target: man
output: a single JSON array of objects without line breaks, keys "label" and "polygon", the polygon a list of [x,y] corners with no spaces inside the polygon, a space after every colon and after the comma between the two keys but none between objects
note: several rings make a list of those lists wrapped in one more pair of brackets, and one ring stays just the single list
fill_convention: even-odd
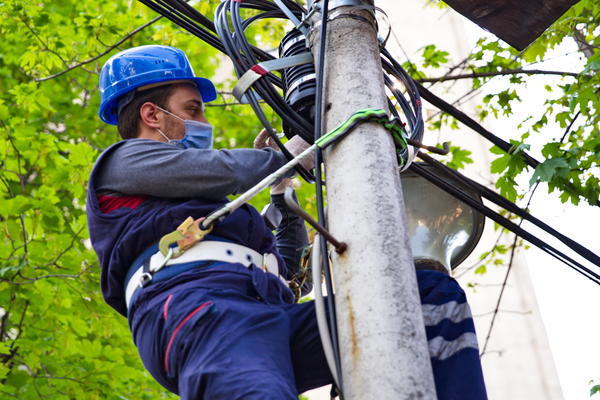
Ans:
[{"label": "man", "polygon": [[[300,254],[308,242],[303,222],[285,208],[281,193],[287,184],[285,180],[276,187],[271,199],[284,217],[274,237],[257,211],[249,205],[240,208],[215,225],[208,236],[176,258],[165,257],[158,249],[159,239],[175,230],[186,218],[200,219],[225,204],[227,195],[243,192],[287,162],[282,154],[270,148],[225,150],[212,150],[212,129],[204,115],[204,104],[217,98],[215,89],[210,81],[195,76],[185,55],[180,50],[165,46],[142,46],[117,53],[104,65],[100,79],[101,97],[100,118],[110,124],[117,124],[123,140],[110,147],[98,159],[90,177],[87,208],[90,236],[102,266],[102,292],[107,303],[128,318],[134,341],[146,368],[159,383],[185,400],[208,399],[296,399],[300,393],[332,382],[320,341],[312,302],[295,304],[293,295],[286,283],[298,269]],[[476,346],[468,340],[451,350],[438,339],[432,359],[440,399],[484,399],[485,395]],[[453,329],[461,335],[473,329],[463,293],[449,276],[434,271],[418,271],[422,298],[435,305],[450,297],[461,313],[448,320],[432,317],[433,338],[441,338]],[[466,375],[473,383],[457,383],[456,376],[466,376],[464,371],[451,371],[464,365],[454,360],[465,355],[476,361]],[[295,137],[285,145],[293,154],[298,153],[307,146]],[[257,147],[265,147],[264,134],[257,139]]]}]

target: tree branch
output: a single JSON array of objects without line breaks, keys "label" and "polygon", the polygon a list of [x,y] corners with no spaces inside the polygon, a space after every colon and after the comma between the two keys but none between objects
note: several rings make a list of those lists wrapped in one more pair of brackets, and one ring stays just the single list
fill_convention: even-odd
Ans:
[{"label": "tree branch", "polygon": [[[531,310],[527,311],[511,310],[504,310],[500,309],[496,312],[515,314],[522,315],[529,315],[533,313]],[[474,314],[473,317],[476,318],[483,317],[488,315],[492,315],[497,310],[494,310],[486,312],[479,314]]]},{"label": "tree branch", "polygon": [[465,79],[510,75],[524,74],[531,75],[552,75],[569,76],[578,77],[582,74],[564,71],[530,70],[520,69],[513,69],[500,71],[496,71],[455,75],[418,79],[416,80],[422,83],[434,83],[452,80]]},{"label": "tree branch", "polygon": [[88,64],[95,61],[103,56],[107,54],[115,48],[142,30],[151,25],[157,21],[162,18],[162,16],[158,16],[153,19],[145,24],[135,29],[130,32],[125,36],[107,49],[103,52],[87,60],[83,61],[71,66],[64,70],[54,74],[41,78],[33,79],[37,82],[41,82],[55,78],[64,74],[83,65]]},{"label": "tree branch", "polygon": [[[508,266],[497,301],[495,309],[493,313],[492,318],[484,344],[482,352],[480,354],[480,358],[486,354],[487,347],[491,336],[495,321],[497,316],[507,283],[510,272],[512,268],[516,249],[518,241],[518,235],[515,234],[514,240],[512,246]],[[539,186],[540,182],[538,181],[535,185],[531,192],[530,196],[526,205],[524,209],[528,209]],[[521,226],[524,220],[522,216],[518,225]]]},{"label": "tree branch", "polygon": [[578,47],[588,59],[592,57],[594,53],[593,48],[599,48],[592,45],[585,40],[585,35],[581,31],[574,27],[573,32],[573,37],[576,42]]},{"label": "tree branch", "polygon": [[[212,104],[208,103],[204,105],[207,107],[218,107],[237,106],[247,106],[251,105],[247,103],[233,102],[231,103],[220,103]],[[264,103],[264,101],[259,101],[260,103]]]},{"label": "tree branch", "polygon": [[45,264],[45,266],[49,266],[53,265],[57,266],[56,264],[63,255],[73,248],[80,234],[85,228],[81,228],[79,231],[75,232],[73,236],[72,237],[71,243],[64,249],[51,261]]},{"label": "tree branch", "polygon": [[[508,267],[502,285],[496,304],[494,311],[492,313],[492,318],[484,343],[483,348],[480,354],[480,358],[485,355],[496,319],[500,308],[500,304],[503,297],[504,291],[507,285],[508,278],[513,265],[514,258],[518,237],[515,233],[515,237],[512,245]],[[522,224],[523,219],[521,219]]]},{"label": "tree branch", "polygon": [[[17,161],[18,175],[20,183],[21,191],[24,195],[25,191],[25,179],[22,173],[21,160],[21,154],[19,150],[14,142],[12,136],[7,131],[7,137],[11,145],[14,150],[17,157]],[[22,229],[22,235],[24,252],[23,257],[24,260],[27,260],[28,254],[28,236],[26,228],[25,219],[24,214],[19,214],[19,218]],[[0,123],[3,128],[7,129],[5,122],[2,120]],[[9,187],[9,192],[12,197],[15,197],[11,190]]]},{"label": "tree branch", "polygon": [[36,277],[32,278],[21,275],[25,281],[19,282],[8,280],[0,277],[0,281],[8,282],[14,285],[24,285],[33,283],[39,280],[52,278],[71,279],[76,279],[80,278],[83,273],[87,271],[87,269],[83,269],[80,273],[76,274],[49,274]]},{"label": "tree branch", "polygon": [[53,54],[59,58],[64,65],[68,65],[67,63],[62,57],[59,53],[49,48],[47,44],[27,22],[25,18],[21,16],[20,20],[34,36],[42,45],[47,51]]},{"label": "tree branch", "polygon": [[491,249],[485,253],[485,256],[475,263],[461,271],[461,272],[454,275],[455,279],[458,279],[463,276],[470,271],[475,268],[482,264],[488,258],[493,254],[494,254],[496,248],[503,237],[505,233],[506,229],[502,228],[502,229]]}]

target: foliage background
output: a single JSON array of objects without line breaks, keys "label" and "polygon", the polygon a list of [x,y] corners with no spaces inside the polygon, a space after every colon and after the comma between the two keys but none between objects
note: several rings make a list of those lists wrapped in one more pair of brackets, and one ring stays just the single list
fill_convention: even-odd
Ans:
[{"label": "foliage background", "polygon": [[[37,399],[41,398],[130,399],[172,398],[144,372],[129,335],[126,321],[103,303],[99,290],[99,270],[97,260],[89,246],[85,215],[85,193],[88,174],[98,153],[119,138],[115,128],[103,124],[95,115],[98,107],[97,76],[104,61],[116,51],[140,44],[161,43],[185,49],[198,73],[211,78],[226,60],[210,47],[155,14],[137,2],[123,0],[108,2],[77,0],[27,2],[10,0],[0,2],[0,175],[0,383],[0,398]],[[535,110],[522,127],[521,139],[514,144],[526,150],[528,137],[542,131],[553,119],[565,127],[578,115],[578,123],[562,141],[548,142],[543,151],[546,160],[535,172],[526,169],[518,151],[510,155],[499,153],[491,171],[498,174],[498,190],[515,200],[528,189],[516,186],[516,178],[522,173],[549,183],[567,201],[597,201],[599,192],[597,168],[600,159],[599,104],[600,36],[598,30],[600,4],[592,0],[583,0],[522,54],[497,41],[483,40],[459,68],[476,75],[472,82],[474,90],[491,78],[484,74],[523,69],[528,63],[543,59],[546,51],[567,38],[576,38],[587,63],[579,76],[565,77],[560,85],[550,86],[545,110]],[[248,107],[236,105],[228,92],[233,85],[227,76],[220,78],[221,96],[206,114],[216,127],[216,147],[249,146],[260,126]],[[511,115],[511,106],[520,100],[528,74],[514,73],[510,88],[484,98],[480,113],[481,119],[490,114]],[[432,46],[423,49],[423,59],[407,66],[415,77],[425,80],[443,74],[447,77],[460,71],[449,65],[443,51]],[[275,48],[283,32],[283,26],[269,22],[250,33],[265,48]],[[456,147],[447,162],[462,168],[470,162],[468,151]],[[209,17],[218,1],[197,2],[196,7]],[[308,185],[301,187],[300,198],[310,208],[314,197]],[[431,122],[430,129],[456,123],[444,114]],[[265,195],[255,201],[256,206],[266,203]],[[269,111],[273,123],[279,119]]]}]

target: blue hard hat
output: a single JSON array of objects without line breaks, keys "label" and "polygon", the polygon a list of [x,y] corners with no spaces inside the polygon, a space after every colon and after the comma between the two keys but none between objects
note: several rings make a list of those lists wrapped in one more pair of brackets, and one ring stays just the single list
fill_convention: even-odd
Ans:
[{"label": "blue hard hat", "polygon": [[195,76],[190,63],[183,51],[173,47],[158,45],[147,45],[124,50],[111,57],[104,65],[101,71],[99,85],[101,100],[99,111],[100,118],[106,123],[116,125],[118,120],[119,100],[125,95],[141,87],[164,82],[185,80],[194,82],[198,88],[203,102],[209,102],[215,100],[217,96],[216,89],[210,80]]}]

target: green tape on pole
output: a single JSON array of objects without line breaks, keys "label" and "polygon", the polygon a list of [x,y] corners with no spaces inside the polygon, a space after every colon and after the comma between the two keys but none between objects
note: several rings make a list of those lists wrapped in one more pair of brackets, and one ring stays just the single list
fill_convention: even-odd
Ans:
[{"label": "green tape on pole", "polygon": [[323,148],[348,133],[360,123],[371,121],[381,123],[388,121],[388,116],[386,111],[382,109],[364,109],[356,112],[350,117],[331,131],[327,133],[315,141],[315,143],[319,148]]},{"label": "green tape on pole", "polygon": [[373,122],[381,124],[387,130],[391,133],[394,138],[394,142],[403,149],[407,147],[406,134],[403,127],[396,118],[390,119],[386,111],[382,109],[364,109],[356,112],[349,118],[338,126],[315,141],[315,144],[320,148],[324,148],[345,135],[357,127],[360,123],[369,122]]}]

